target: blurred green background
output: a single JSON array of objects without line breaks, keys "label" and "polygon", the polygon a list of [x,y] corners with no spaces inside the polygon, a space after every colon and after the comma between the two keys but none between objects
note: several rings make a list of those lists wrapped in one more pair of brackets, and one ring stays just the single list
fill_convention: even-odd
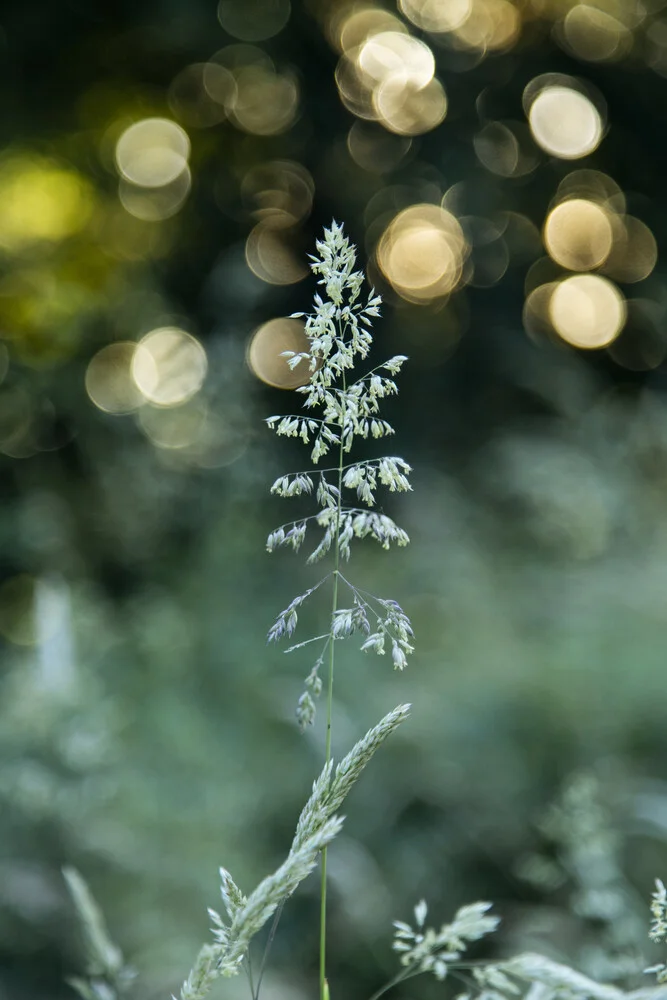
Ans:
[{"label": "blurred green background", "polygon": [[[265,633],[282,606],[316,579],[297,556],[264,553],[265,535],[293,514],[267,491],[275,476],[308,462],[298,443],[274,439],[261,420],[299,405],[278,355],[303,337],[290,312],[308,309],[314,291],[305,256],[333,216],[344,223],[386,304],[375,332],[377,354],[405,353],[411,359],[384,414],[397,428],[395,451],[413,464],[414,493],[386,505],[413,538],[407,551],[358,550],[351,571],[370,590],[398,600],[414,620],[418,649],[406,673],[343,646],[337,680],[334,743],[338,756],[399,701],[413,702],[412,719],[379,755],[346,807],[346,827],[331,853],[331,996],[362,1000],[391,974],[390,923],[427,895],[436,923],[473,898],[495,899],[505,921],[498,948],[538,946],[593,972],[614,908],[638,918],[607,949],[622,956],[642,946],[652,877],[666,873],[667,412],[664,243],[667,232],[667,14],[663,0],[354,0],[110,0],[103,4],[7,0],[0,15],[0,629],[2,649],[0,713],[0,1000],[64,998],[84,958],[59,869],[74,863],[89,880],[127,957],[141,972],[136,994],[147,1000],[175,993],[208,929],[206,906],[218,906],[217,867],[223,863],[247,890],[281,860],[323,754],[322,726],[300,736],[293,712],[311,661],[265,645]],[[316,880],[311,880],[285,911],[265,988],[266,1000],[305,1000],[316,991]],[[596,775],[600,807],[586,806],[572,843],[539,818],[581,770]],[[572,906],[587,878],[605,906]],[[218,995],[233,1000],[246,995],[243,981],[223,982]],[[443,995],[435,982],[418,995]]]}]

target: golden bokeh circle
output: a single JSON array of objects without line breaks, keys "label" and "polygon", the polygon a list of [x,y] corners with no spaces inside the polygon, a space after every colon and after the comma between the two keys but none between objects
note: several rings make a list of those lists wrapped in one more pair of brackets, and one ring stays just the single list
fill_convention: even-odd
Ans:
[{"label": "golden bokeh circle", "polygon": [[142,407],[138,415],[138,421],[142,430],[156,447],[171,450],[178,450],[192,446],[202,437],[202,433],[207,417],[207,409],[200,398],[188,400],[182,405],[165,408],[148,404]]},{"label": "golden bokeh circle", "polygon": [[576,159],[590,154],[598,147],[603,135],[603,123],[599,112],[589,97],[575,89],[560,85],[546,86],[539,92],[530,106],[529,123],[533,136],[538,145],[549,154],[562,159]]},{"label": "golden bokeh circle", "polygon": [[635,283],[643,280],[650,275],[656,266],[658,254],[656,239],[648,226],[636,217],[626,215],[620,219],[612,251],[605,263],[604,270],[614,280],[626,283]]},{"label": "golden bokeh circle", "polygon": [[121,176],[132,184],[148,188],[159,188],[174,181],[186,167],[190,152],[190,143],[186,131],[175,122],[165,118],[148,118],[134,123],[124,130],[117,142],[115,150],[116,165]]},{"label": "golden bokeh circle", "polygon": [[562,24],[562,32],[566,45],[576,57],[593,62],[606,62],[620,58],[628,51],[632,41],[632,34],[625,25],[609,12],[585,3],[579,3],[572,7],[566,15]]},{"label": "golden bokeh circle", "polygon": [[425,31],[439,33],[451,32],[457,29],[469,18],[473,8],[473,0],[416,0],[399,0],[399,7],[404,16],[419,28]]},{"label": "golden bokeh circle", "polygon": [[404,84],[410,82],[419,87],[425,87],[433,78],[435,71],[435,59],[432,51],[427,44],[405,33],[394,31],[389,31],[371,35],[360,48],[356,57],[356,64],[361,75],[372,85],[381,83],[390,78],[400,79]]},{"label": "golden bokeh circle", "polygon": [[297,253],[294,244],[295,231],[286,227],[280,228],[270,223],[260,222],[252,229],[247,238],[245,249],[246,262],[253,273],[262,280],[272,285],[290,285],[302,280],[308,275],[308,269],[301,254]]},{"label": "golden bokeh circle", "polygon": [[544,241],[546,249],[554,261],[565,268],[575,271],[589,271],[603,264],[611,252],[613,241],[613,230],[609,215],[603,207],[591,201],[575,198],[563,202],[555,207],[549,214],[544,226]]},{"label": "golden bokeh circle", "polygon": [[399,77],[391,77],[378,85],[373,92],[373,105],[382,124],[391,131],[399,135],[412,136],[420,135],[432,130],[443,121],[447,112],[447,98],[443,87],[439,80],[433,78],[424,86],[419,86],[411,80],[405,81]]},{"label": "golden bokeh circle", "polygon": [[520,11],[510,0],[473,0],[468,14],[451,32],[449,37],[456,47],[478,52],[483,55],[489,52],[500,52],[509,50],[517,41],[520,35],[522,22]]},{"label": "golden bokeh circle", "polygon": [[395,169],[409,152],[412,146],[411,137],[389,132],[378,124],[371,122],[355,121],[348,132],[347,141],[347,149],[354,162],[365,171],[377,174],[387,173]]},{"label": "golden bokeh circle", "polygon": [[243,67],[235,73],[236,93],[228,112],[235,125],[247,133],[266,136],[281,134],[291,128],[297,116],[299,96],[299,92],[296,78],[290,72],[278,73],[271,68],[256,64]]},{"label": "golden bokeh circle", "polygon": [[314,181],[308,170],[298,162],[287,160],[274,160],[261,162],[251,167],[244,175],[241,184],[241,193],[244,203],[248,205],[254,218],[267,225],[278,228],[297,223],[309,215],[311,210],[314,192]]},{"label": "golden bokeh circle", "polygon": [[161,327],[148,333],[139,341],[132,360],[131,372],[136,385],[147,401],[158,406],[179,406],[196,394],[202,386],[207,370],[207,356],[202,346],[193,336],[177,327]]},{"label": "golden bokeh circle", "polygon": [[159,187],[150,187],[133,184],[121,177],[118,190],[119,199],[123,207],[129,214],[142,221],[149,222],[161,222],[174,216],[183,207],[191,188],[191,175],[189,166],[185,163],[181,173],[171,181]]},{"label": "golden bokeh circle", "polygon": [[288,317],[280,317],[268,321],[255,330],[249,342],[246,358],[249,368],[258,379],[273,387],[283,389],[293,389],[305,384],[310,380],[310,372],[308,362],[302,361],[294,370],[290,369],[286,358],[281,356],[282,352],[289,351],[296,353],[307,352],[309,348],[309,342],[305,332],[304,323],[299,319]]},{"label": "golden bokeh circle", "polygon": [[620,333],[625,322],[627,312],[625,299],[615,285],[607,279],[598,275],[578,274],[567,278],[559,283],[551,295],[549,303],[549,317],[556,331],[562,339],[573,346],[585,349],[597,349],[609,346]]},{"label": "golden bokeh circle", "polygon": [[340,14],[332,17],[330,27],[330,35],[340,52],[348,52],[361,46],[369,38],[380,33],[392,31],[407,34],[408,30],[402,21],[389,11],[381,8],[369,5],[356,8],[346,8],[341,5]]},{"label": "golden bokeh circle", "polygon": [[616,215],[625,213],[626,207],[626,201],[624,193],[618,184],[609,176],[600,171],[587,168],[579,168],[568,172],[559,183],[555,201],[560,202],[572,198],[579,198],[595,202],[603,206],[610,212]]},{"label": "golden bokeh circle", "polygon": [[531,339],[538,344],[554,341],[554,328],[550,316],[550,304],[552,296],[558,282],[545,282],[534,287],[527,296],[524,304],[522,317],[524,328]]},{"label": "golden bokeh circle", "polygon": [[94,355],[88,365],[85,377],[85,385],[88,396],[98,409],[111,414],[125,414],[136,410],[143,402],[144,398],[132,376],[132,363],[137,344],[135,342],[119,341],[105,346]]},{"label": "golden bokeh circle", "polygon": [[379,267],[394,289],[408,301],[427,302],[450,294],[459,284],[469,248],[460,224],[452,214],[442,207],[430,204],[418,204],[405,209],[397,214],[385,229],[379,241],[376,252]]}]

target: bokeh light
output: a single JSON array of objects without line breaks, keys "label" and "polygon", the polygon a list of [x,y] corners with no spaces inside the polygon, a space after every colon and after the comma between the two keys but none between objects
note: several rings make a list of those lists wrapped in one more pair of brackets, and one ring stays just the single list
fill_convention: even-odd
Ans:
[{"label": "bokeh light", "polygon": [[392,15],[377,8],[363,8],[352,12],[337,22],[334,32],[342,52],[335,76],[341,100],[346,107],[359,118],[378,121],[389,130],[404,136],[419,135],[432,130],[443,120],[447,112],[447,98],[443,86],[435,76],[435,59],[429,44],[410,35],[405,26]]},{"label": "bokeh light", "polygon": [[87,224],[94,209],[95,201],[91,184],[72,169],[50,158],[27,153],[11,155],[0,161],[0,250],[19,252],[38,243],[53,244],[81,231]]},{"label": "bokeh light", "polygon": [[411,80],[404,82],[399,78],[392,76],[379,84],[373,91],[373,105],[383,126],[391,131],[403,136],[417,136],[432,130],[443,121],[447,112],[447,98],[442,84],[435,77],[422,87]]},{"label": "bokeh light", "polygon": [[462,278],[463,266],[470,250],[460,224],[450,212],[436,205],[418,204],[399,212],[386,228],[379,241],[376,253],[379,267],[394,289],[405,299],[418,303],[426,303],[447,295],[455,290]]},{"label": "bokeh light", "polygon": [[191,177],[188,161],[190,153],[190,141],[184,129],[175,122],[165,118],[145,118],[124,129],[115,146],[115,164],[120,175],[119,200],[129,214],[142,221],[159,222],[169,218],[176,214],[185,202],[191,186]]},{"label": "bokeh light", "polygon": [[624,297],[612,282],[598,275],[582,274],[569,277],[558,283],[549,300],[549,315],[554,328],[561,338],[573,346],[585,349],[596,349],[609,346],[619,334],[626,320],[626,306]]},{"label": "bokeh light", "polygon": [[307,351],[309,346],[303,322],[294,318],[281,317],[273,319],[263,324],[253,333],[248,346],[246,357],[249,368],[257,378],[271,386],[282,389],[293,389],[307,383],[310,377],[310,371],[307,362],[302,362],[292,371],[281,353],[287,351],[298,353]]},{"label": "bokeh light", "polygon": [[587,271],[599,267],[608,257],[611,251],[613,242],[613,229],[608,212],[601,206],[593,202],[582,199],[570,199],[556,206],[548,215],[544,228],[544,240],[546,248],[553,260],[565,268],[575,271]]},{"label": "bokeh light", "polygon": [[541,85],[538,81],[534,81],[526,90],[523,103],[528,104],[528,118],[531,131],[536,142],[545,152],[562,159],[576,159],[590,154],[597,148],[603,136],[604,126],[600,112],[589,96],[574,87],[557,83]]},{"label": "bokeh light", "polygon": [[216,125],[227,117],[227,107],[232,104],[236,93],[236,84],[233,76],[225,67],[213,62],[192,64],[180,72],[174,79],[169,89],[169,106],[174,115],[187,127],[206,128]]},{"label": "bokeh light", "polygon": [[[449,44],[456,48],[472,50],[482,55],[506,51],[512,48],[520,37],[522,23],[519,9],[509,0],[472,0],[471,7],[468,16],[445,36]],[[456,7],[461,1],[457,0]]]},{"label": "bokeh light", "polygon": [[342,4],[333,10],[327,25],[329,37],[340,53],[356,50],[364,44],[366,40],[374,35],[386,32],[408,33],[408,28],[396,15],[385,9],[371,4],[355,6]]},{"label": "bokeh light", "polygon": [[473,0],[399,0],[399,7],[403,14],[417,27],[427,32],[440,33],[452,32],[465,23],[472,13],[473,5]]},{"label": "bokeh light", "polygon": [[263,41],[273,37],[284,28],[289,19],[291,11],[290,0],[220,0],[218,7],[218,19],[224,30],[237,39],[248,42]]},{"label": "bokeh light", "polygon": [[540,345],[556,340],[556,336],[550,314],[550,304],[552,295],[558,283],[554,281],[540,284],[533,288],[527,296],[524,304],[522,318],[525,331],[534,342]]},{"label": "bokeh light", "polygon": [[645,55],[647,63],[656,73],[663,77],[667,77],[667,22],[661,19],[656,19],[647,26],[644,42],[645,48]]},{"label": "bokeh light", "polygon": [[175,215],[183,205],[191,188],[191,174],[187,163],[181,172],[170,182],[160,187],[142,187],[121,179],[118,192],[120,202],[129,214],[142,221],[156,222],[165,220]]},{"label": "bokeh light", "polygon": [[350,129],[347,138],[347,147],[351,157],[357,165],[366,171],[379,174],[387,173],[397,168],[407,155],[412,147],[411,139],[407,136],[392,135],[373,122],[355,121]]},{"label": "bokeh light", "polygon": [[207,371],[207,357],[202,345],[190,334],[177,327],[163,327],[154,330],[144,336],[138,344],[132,359],[131,372],[136,385],[146,400],[159,406],[169,407],[182,404],[198,392],[202,385]]},{"label": "bokeh light", "polygon": [[269,160],[259,163],[246,171],[241,182],[241,195],[244,202],[249,208],[254,218],[265,225],[283,228],[300,222],[310,214],[314,192],[314,181],[308,170],[297,162],[289,160]]},{"label": "bokeh light", "polygon": [[592,62],[607,62],[619,59],[627,54],[632,44],[633,36],[627,26],[609,11],[584,3],[576,3],[567,13],[555,37],[561,39],[564,47],[577,58]]},{"label": "bokeh light", "polygon": [[667,356],[667,339],[665,335],[664,312],[657,303],[644,299],[630,299],[627,303],[627,316],[624,328],[608,349],[608,353],[618,365],[627,370],[637,372],[648,371],[658,368]]},{"label": "bokeh light", "polygon": [[496,211],[491,214],[491,219],[498,227],[507,246],[511,265],[524,265],[532,262],[539,256],[542,246],[540,234],[536,226],[526,215],[512,211]]},{"label": "bokeh light", "polygon": [[124,130],[117,143],[115,154],[117,168],[122,177],[131,184],[147,188],[159,188],[172,182],[186,169],[190,152],[190,143],[187,134],[181,126],[171,120],[163,118],[149,118],[135,123]]},{"label": "bokeh light", "polygon": [[470,249],[468,261],[470,268],[470,274],[466,282],[473,287],[488,288],[498,283],[506,272],[509,265],[509,251],[501,230],[494,222],[480,216],[462,216],[459,221]]},{"label": "bokeh light", "polygon": [[557,192],[556,201],[560,202],[570,198],[581,198],[595,202],[603,206],[614,216],[624,213],[626,208],[626,199],[619,185],[608,175],[600,171],[587,168],[581,168],[568,172],[559,183]]},{"label": "bokeh light", "polygon": [[0,328],[6,341],[11,344],[12,353],[23,361],[34,366],[45,366],[70,357],[77,349],[85,319],[90,318],[104,302],[104,284],[109,274],[109,260],[85,244],[82,253],[77,254],[71,246],[59,260],[54,257],[39,263],[26,263],[19,267],[10,268],[0,280]]},{"label": "bokeh light", "polygon": [[510,121],[493,121],[485,124],[474,137],[473,141],[475,152],[480,162],[491,172],[502,177],[522,177],[533,171],[538,166],[538,159],[533,144],[530,140],[530,133],[526,124]]},{"label": "bokeh light", "polygon": [[435,60],[432,52],[427,44],[405,33],[393,31],[384,31],[370,36],[359,49],[356,58],[357,67],[363,77],[372,84],[379,84],[389,79],[393,78],[413,83],[417,88],[423,87],[431,81],[435,72]]},{"label": "bokeh light", "polygon": [[147,404],[141,408],[138,415],[139,426],[156,447],[167,449],[182,449],[193,445],[200,439],[207,417],[207,407],[203,400],[198,397],[168,408]]},{"label": "bokeh light", "polygon": [[144,401],[144,397],[132,376],[132,365],[137,343],[119,341],[105,346],[94,355],[86,370],[85,382],[86,390],[91,400],[99,409],[112,414],[126,414],[138,408]]},{"label": "bokeh light", "polygon": [[257,277],[270,284],[279,285],[290,285],[302,280],[308,273],[308,268],[300,249],[294,229],[285,227],[281,228],[276,227],[274,218],[270,216],[270,222],[259,222],[251,231],[246,241],[245,253],[248,266]]},{"label": "bokeh light", "polygon": [[617,281],[625,283],[633,283],[641,281],[650,275],[656,266],[658,255],[656,239],[647,225],[633,216],[625,215],[619,219],[614,238],[614,245],[603,269],[605,274]]},{"label": "bokeh light", "polygon": [[263,50],[256,46],[248,44],[233,44],[219,50],[210,60],[211,65],[221,67],[232,77],[233,88],[226,84],[217,93],[217,82],[213,75],[204,74],[204,84],[215,99],[224,103],[228,119],[241,131],[256,135],[278,135],[288,131],[297,119],[299,108],[299,89],[295,74],[288,68],[279,71],[270,56]]}]

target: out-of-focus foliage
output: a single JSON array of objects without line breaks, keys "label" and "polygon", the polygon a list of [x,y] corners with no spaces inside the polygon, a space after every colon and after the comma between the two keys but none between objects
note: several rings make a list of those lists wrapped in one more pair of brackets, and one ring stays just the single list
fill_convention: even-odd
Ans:
[{"label": "out-of-focus foliage", "polygon": [[[219,863],[252,885],[283,855],[321,757],[321,733],[301,737],[292,720],[304,669],[263,643],[284,595],[311,584],[307,571],[262,550],[276,513],[267,488],[294,453],[262,430],[261,416],[293,410],[280,351],[302,349],[302,329],[286,316],[310,302],[305,254],[331,216],[344,220],[386,302],[377,348],[411,356],[392,416],[399,449],[415,468],[414,491],[399,507],[414,544],[392,563],[396,590],[418,633],[414,665],[400,677],[360,654],[338,674],[338,755],[394,703],[412,701],[414,715],[350,799],[346,828],[328,862],[334,881],[332,996],[367,997],[391,967],[390,919],[427,895],[433,914],[477,897],[497,900],[508,942],[538,941],[555,958],[599,958],[596,915],[575,912],[537,823],[572,771],[597,770],[631,892],[646,897],[667,856],[665,625],[667,590],[667,438],[665,298],[667,17],[661,0],[402,0],[401,4],[315,0],[122,0],[112,5],[9,0],[0,13],[0,368],[0,633],[2,640],[0,719],[0,998],[71,997],[63,978],[84,968],[60,866],[73,863],[89,878],[147,998],[168,995],[182,979],[205,930]],[[266,989],[269,998],[309,996],[315,971],[314,889],[305,889],[283,918]],[[386,571],[383,554],[368,550],[359,559],[370,590]]]}]

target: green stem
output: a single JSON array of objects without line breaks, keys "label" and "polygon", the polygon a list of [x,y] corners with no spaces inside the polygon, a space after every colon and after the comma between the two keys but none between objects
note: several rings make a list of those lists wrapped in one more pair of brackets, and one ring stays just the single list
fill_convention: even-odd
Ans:
[{"label": "green stem", "polygon": [[[320,1000],[328,1000],[328,986],[326,978],[326,916],[327,888],[327,847],[322,850],[321,860],[320,938],[319,957]],[[337,611],[339,578],[340,548],[339,538],[340,532],[344,446],[344,428],[345,416],[344,409],[341,417],[338,474],[338,491],[334,553],[332,611],[331,624]],[[329,662],[327,696],[326,745],[325,752],[327,765],[331,758],[332,715],[335,645],[335,641],[332,636],[329,649]],[[343,390],[345,390],[345,377],[343,373]]]},{"label": "green stem", "polygon": [[252,991],[253,996],[253,1000],[259,1000],[261,986],[268,957],[276,932],[277,928],[283,909],[284,903],[280,903],[275,913],[263,954],[259,971],[256,989]]},{"label": "green stem", "polygon": [[419,974],[419,970],[408,969],[404,968],[399,971],[396,975],[370,997],[369,1000],[377,1000],[392,988],[402,982]]},{"label": "green stem", "polygon": [[251,958],[250,949],[248,949],[244,963],[252,998],[256,1000]]}]

